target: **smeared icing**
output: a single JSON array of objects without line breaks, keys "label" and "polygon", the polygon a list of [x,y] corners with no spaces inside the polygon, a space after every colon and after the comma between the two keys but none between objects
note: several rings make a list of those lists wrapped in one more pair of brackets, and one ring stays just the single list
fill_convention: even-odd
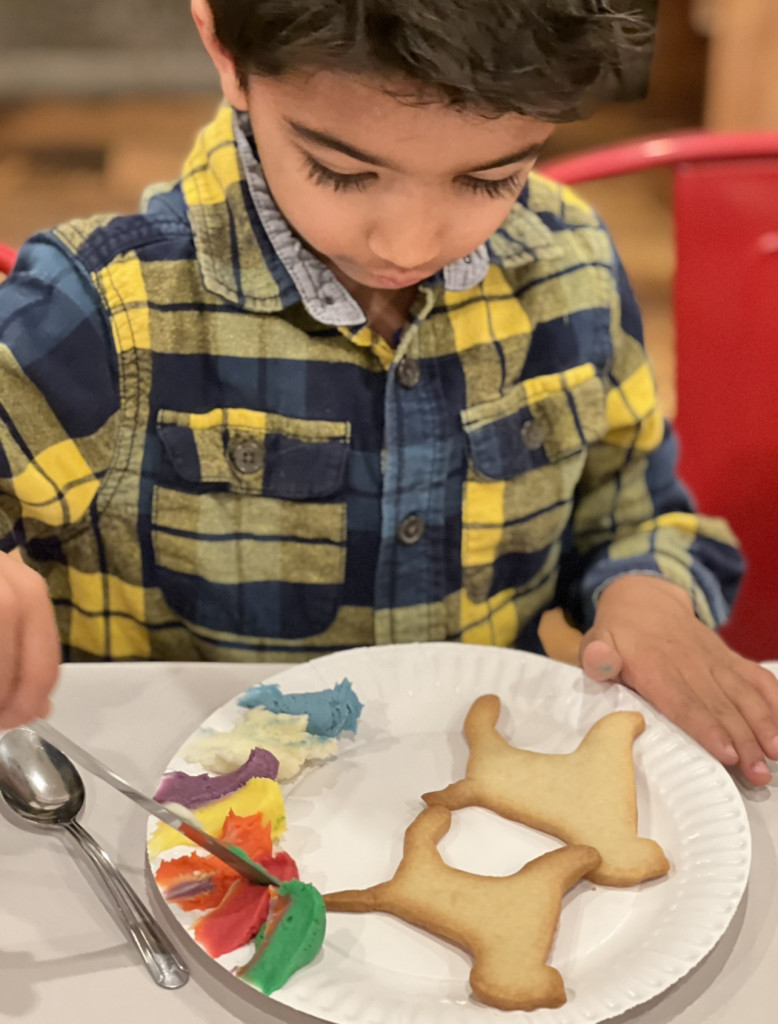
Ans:
[{"label": "smeared icing", "polygon": [[329,690],[305,693],[284,694],[277,684],[265,684],[252,687],[238,701],[239,705],[249,708],[262,706],[272,712],[295,715],[308,714],[307,730],[310,734],[326,737],[337,737],[344,731],[356,731],[359,717],[363,706],[354,692],[350,680],[344,679]]},{"label": "smeared icing", "polygon": [[[218,858],[198,853],[192,853],[162,862],[154,875],[166,899],[175,902],[184,910],[201,910],[214,908],[219,905],[229,888],[240,876],[230,867]],[[272,858],[272,844],[270,823],[261,812],[241,817],[230,811],[217,837],[231,845],[239,845],[245,856],[260,863]]]},{"label": "smeared icing", "polygon": [[[203,913],[192,927],[197,942],[214,957],[225,956],[254,939],[255,955],[237,974],[269,995],[282,986],[294,972],[312,961],[322,944],[327,923],[323,896],[311,885],[300,882],[294,861],[286,852],[273,853],[273,841],[285,830],[285,813],[279,782],[293,778],[307,761],[328,759],[338,754],[337,736],[345,730],[355,731],[362,707],[346,678],[329,691],[285,696],[276,685],[254,687],[238,702],[249,709],[240,723],[227,732],[200,730],[183,751],[184,759],[217,774],[192,776],[174,771],[163,777],[156,798],[182,805],[182,813],[195,817],[204,830],[226,841],[238,854],[261,865],[282,883],[279,887],[252,885],[218,859],[198,851],[162,861],[154,875],[166,898],[184,910]],[[161,822],[148,842],[149,857],[155,858],[167,850],[192,842]]]},{"label": "smeared icing", "polygon": [[313,887],[295,879],[282,884],[273,899],[267,921],[260,931],[255,942],[256,951],[249,963],[238,969],[238,976],[253,984],[266,994],[270,994],[285,984],[292,974],[313,960],[323,943],[326,925],[326,913],[322,895]]},{"label": "smeared icing", "polygon": [[260,706],[247,711],[243,719],[232,729],[226,732],[202,731],[196,734],[182,752],[184,760],[201,765],[209,771],[221,774],[232,771],[245,762],[254,747],[260,747],[271,752],[279,760],[278,781],[287,781],[293,778],[308,760],[327,760],[336,756],[338,749],[337,739],[315,736],[307,731],[308,715],[276,714]]},{"label": "smeared icing", "polygon": [[233,881],[222,869],[216,858],[194,853],[161,862],[155,874],[155,879],[166,899],[177,904],[182,910],[189,911],[210,909],[216,907],[220,903]]},{"label": "smeared icing", "polygon": [[[285,810],[280,787],[276,781],[262,778],[252,778],[239,790],[221,799],[188,812],[196,819],[203,830],[214,836],[219,836],[230,811],[240,818],[261,812],[269,823],[272,839],[277,839],[286,828]],[[159,822],[148,842],[149,857],[155,857],[174,847],[196,844],[169,825]]]},{"label": "smeared icing", "polygon": [[[218,957],[237,949],[253,939],[267,919],[270,906],[272,888],[254,885],[240,878],[230,887],[217,907],[199,919],[193,929],[195,939],[212,957]],[[282,853],[275,857],[263,860],[262,865],[272,874],[283,882],[299,876],[296,865],[288,854]]]},{"label": "smeared icing", "polygon": [[[267,917],[271,901],[271,888],[250,883],[215,856],[193,853],[163,861],[155,872],[155,878],[167,900],[175,903],[184,911],[207,911],[194,925],[194,936],[212,956],[220,956],[249,942],[258,932]],[[259,863],[275,877],[283,882],[299,876],[296,864],[288,854],[282,852],[273,857],[270,826],[261,813],[240,817],[230,812],[219,837],[248,861]]]},{"label": "smeared icing", "polygon": [[212,775],[206,774],[190,775],[180,770],[164,774],[155,795],[156,799],[163,802],[174,802],[187,808],[192,809],[221,799],[241,788],[253,777],[276,779],[278,772],[278,759],[269,751],[256,747],[251,751],[247,760],[237,770],[221,775]]}]

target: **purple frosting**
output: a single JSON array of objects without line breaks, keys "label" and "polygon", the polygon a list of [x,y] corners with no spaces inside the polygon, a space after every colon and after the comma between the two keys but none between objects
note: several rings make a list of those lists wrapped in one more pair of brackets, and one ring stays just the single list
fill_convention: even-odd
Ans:
[{"label": "purple frosting", "polygon": [[175,885],[165,890],[165,899],[170,900],[189,898],[214,891],[215,886],[210,878],[205,878],[186,881]]},{"label": "purple frosting", "polygon": [[247,760],[242,766],[230,773],[216,776],[205,773],[193,776],[181,771],[165,773],[156,792],[155,797],[158,801],[176,803],[191,809],[219,800],[243,787],[250,779],[255,777],[275,780],[278,774],[279,764],[278,759],[269,751],[257,747],[253,749]]}]

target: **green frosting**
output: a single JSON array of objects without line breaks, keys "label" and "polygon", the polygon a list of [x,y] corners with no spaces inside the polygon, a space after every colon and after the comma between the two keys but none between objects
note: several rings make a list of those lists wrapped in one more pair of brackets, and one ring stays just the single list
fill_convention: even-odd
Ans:
[{"label": "green frosting", "polygon": [[[241,859],[247,863],[262,870],[267,874],[268,878],[272,880],[272,884],[277,885],[281,885],[280,881],[273,876],[264,866],[251,859],[241,847],[231,844],[225,844],[229,850],[235,854]],[[255,885],[260,883],[251,883]]]},{"label": "green frosting", "polygon": [[250,962],[238,970],[238,976],[257,987],[265,994],[270,994],[283,986],[293,973],[312,961],[323,943],[326,923],[326,911],[322,896],[313,886],[295,879],[282,883],[278,890],[278,897],[290,901],[274,928],[268,929],[269,922],[262,927],[255,940],[256,951]]}]

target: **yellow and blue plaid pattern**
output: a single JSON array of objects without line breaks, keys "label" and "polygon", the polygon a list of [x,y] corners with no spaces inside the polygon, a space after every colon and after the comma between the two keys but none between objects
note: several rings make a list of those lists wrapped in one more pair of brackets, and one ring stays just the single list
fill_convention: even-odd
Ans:
[{"label": "yellow and blue plaid pattern", "polygon": [[713,625],[725,616],[743,566],[725,523],[695,515],[674,473],[674,441],[657,408],[653,379],[642,344],[639,315],[609,237],[591,211],[567,190],[534,176],[503,227],[489,241],[490,266],[483,284],[466,292],[446,292],[442,275],[423,284],[396,349],[368,328],[328,328],[309,315],[259,223],[244,180],[227,109],[200,136],[178,183],[149,190],[141,214],[71,222],[28,243],[0,294],[0,547],[17,547],[49,583],[67,659],[292,659],[361,644],[452,639],[536,648],[536,623],[544,608],[560,603],[579,626],[590,622],[598,590],[619,574],[659,573],[687,588],[702,618]]}]

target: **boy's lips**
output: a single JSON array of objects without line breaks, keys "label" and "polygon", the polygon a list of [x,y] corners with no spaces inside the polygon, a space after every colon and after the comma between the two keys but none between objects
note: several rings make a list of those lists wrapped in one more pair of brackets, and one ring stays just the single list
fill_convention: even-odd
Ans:
[{"label": "boy's lips", "polygon": [[373,277],[380,287],[391,288],[402,288],[417,284],[430,275],[428,272],[396,273],[371,272],[369,276]]},{"label": "boy's lips", "polygon": [[439,264],[410,270],[388,267],[377,268],[352,260],[343,259],[337,262],[337,266],[351,279],[373,288],[397,290],[410,287],[417,284],[435,274],[440,268]]}]

